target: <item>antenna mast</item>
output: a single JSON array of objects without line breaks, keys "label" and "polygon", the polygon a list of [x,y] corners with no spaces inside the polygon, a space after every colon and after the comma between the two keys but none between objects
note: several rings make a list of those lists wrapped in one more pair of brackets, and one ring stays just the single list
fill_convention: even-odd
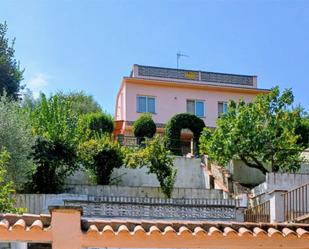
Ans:
[{"label": "antenna mast", "polygon": [[181,53],[181,51],[178,51],[176,55],[177,55],[177,70],[179,67],[179,61],[181,57],[188,57],[190,56]]}]

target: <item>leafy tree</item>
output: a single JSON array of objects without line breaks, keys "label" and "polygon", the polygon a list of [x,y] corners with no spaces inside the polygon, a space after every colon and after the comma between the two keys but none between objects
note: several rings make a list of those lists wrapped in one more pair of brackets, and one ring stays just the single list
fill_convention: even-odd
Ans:
[{"label": "leafy tree", "polygon": [[156,132],[156,125],[153,120],[151,114],[147,113],[143,114],[135,121],[133,125],[134,133],[135,137],[140,138],[145,138],[143,137],[152,138]]},{"label": "leafy tree", "polygon": [[306,148],[309,148],[309,115],[305,113],[304,112],[297,127],[295,131],[299,136],[297,143]]},{"label": "leafy tree", "polygon": [[60,140],[53,141],[42,137],[38,137],[35,144],[34,149],[32,156],[36,166],[33,172],[31,182],[29,183],[28,190],[35,193],[60,193],[63,189],[64,181],[67,176],[74,173],[77,167],[76,163],[77,159],[76,149]]},{"label": "leafy tree", "polygon": [[78,118],[76,114],[72,110],[72,105],[71,101],[59,98],[57,95],[52,96],[48,98],[42,93],[41,96],[33,111],[31,111],[31,117],[32,127],[34,135],[37,135],[53,141],[61,141],[67,144],[73,145],[77,145],[78,141]]},{"label": "leafy tree", "polygon": [[23,70],[20,69],[19,63],[14,57],[15,52],[14,47],[15,39],[11,42],[6,37],[7,29],[7,25],[5,21],[4,23],[0,23],[0,95],[4,93],[4,91],[11,97],[16,100],[18,99],[20,90],[23,88],[20,83],[23,79]]},{"label": "leafy tree", "polygon": [[0,151],[0,213],[21,213],[26,212],[26,208],[16,208],[16,201],[13,194],[15,193],[15,192],[12,181],[8,181],[7,182],[6,177],[7,170],[5,169],[9,166],[10,162],[10,157],[9,153],[5,150]]},{"label": "leafy tree", "polygon": [[217,129],[213,132],[209,129],[205,128],[200,139],[200,149],[201,153],[209,155],[210,159],[218,162],[223,165],[233,158],[239,158],[248,166],[258,169],[264,173],[281,171],[286,172],[293,172],[299,169],[301,160],[300,154],[304,147],[296,143],[300,137],[295,133],[300,120],[300,114],[299,110],[290,108],[294,98],[291,90],[286,90],[280,95],[279,88],[275,87],[269,94],[258,95],[252,103],[246,103],[242,100],[238,103],[230,102],[228,108],[228,112],[217,120]]},{"label": "leafy tree", "polygon": [[36,164],[36,168],[33,170],[32,181],[29,185],[33,191],[40,193],[49,193],[61,191],[64,179],[78,169],[77,147],[79,142],[78,118],[72,111],[70,101],[62,99],[55,95],[47,99],[44,94],[42,94],[39,101],[31,112],[32,129],[37,138],[32,155]]},{"label": "leafy tree", "polygon": [[13,182],[15,188],[19,191],[21,191],[28,179],[28,172],[30,172],[33,164],[32,160],[28,158],[32,152],[32,147],[35,141],[34,137],[32,135],[30,122],[29,115],[23,111],[19,104],[19,103],[9,99],[6,95],[0,96],[0,150],[5,148],[9,152],[10,156],[10,161],[6,165],[7,174],[6,175],[7,179]]},{"label": "leafy tree", "polygon": [[120,168],[123,164],[123,150],[119,143],[115,141],[108,135],[104,135],[95,139],[91,139],[83,143],[79,147],[79,156],[82,160],[83,164],[89,171],[91,176],[97,184],[104,185],[108,185],[110,182],[111,175],[115,167],[116,168]]},{"label": "leafy tree", "polygon": [[79,122],[79,131],[81,132],[81,136],[84,136],[86,139],[90,138],[94,138],[96,135],[101,134],[107,133],[111,134],[113,131],[114,127],[114,123],[113,119],[110,115],[103,113],[89,113],[80,117]]},{"label": "leafy tree", "polygon": [[150,140],[146,140],[146,147],[142,149],[139,149],[130,153],[126,153],[125,163],[129,167],[133,168],[140,167],[144,167],[144,166],[148,168],[148,173],[152,173],[156,174],[158,180],[161,188],[166,197],[170,198],[173,190],[177,172],[176,168],[173,167],[173,162],[174,158],[171,152],[165,148],[163,139],[158,134],[154,139]]},{"label": "leafy tree", "polygon": [[68,93],[58,92],[56,95],[61,99],[66,100],[72,103],[72,111],[77,114],[80,115],[91,113],[99,113],[103,112],[99,104],[94,100],[93,96],[89,95],[82,91],[78,91],[80,92],[72,92]]}]

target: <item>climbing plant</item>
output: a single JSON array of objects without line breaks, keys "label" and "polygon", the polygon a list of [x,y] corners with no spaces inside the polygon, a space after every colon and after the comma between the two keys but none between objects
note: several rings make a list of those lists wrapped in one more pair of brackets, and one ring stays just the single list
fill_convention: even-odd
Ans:
[{"label": "climbing plant", "polygon": [[180,143],[181,130],[184,129],[190,129],[193,133],[193,137],[194,141],[198,143],[200,135],[205,125],[203,120],[192,114],[188,113],[181,113],[173,116],[168,122],[165,129],[166,143],[167,148],[173,152],[174,154],[179,155],[181,154]]}]

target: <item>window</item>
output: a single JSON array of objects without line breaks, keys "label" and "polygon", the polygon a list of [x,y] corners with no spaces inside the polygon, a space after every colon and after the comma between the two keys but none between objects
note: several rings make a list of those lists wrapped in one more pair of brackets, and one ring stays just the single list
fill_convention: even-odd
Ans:
[{"label": "window", "polygon": [[218,102],[218,115],[219,117],[223,114],[227,113],[227,109],[228,105],[227,102]]},{"label": "window", "polygon": [[151,113],[155,113],[155,97],[145,96],[137,96],[137,112],[144,113],[148,112]]},{"label": "window", "polygon": [[187,100],[187,112],[195,115],[199,117],[203,117],[205,116],[204,105],[204,101],[200,100]]}]

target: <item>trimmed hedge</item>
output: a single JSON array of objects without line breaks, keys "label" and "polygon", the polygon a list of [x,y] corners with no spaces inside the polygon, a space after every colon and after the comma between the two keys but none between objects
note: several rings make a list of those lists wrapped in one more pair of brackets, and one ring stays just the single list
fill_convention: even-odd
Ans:
[{"label": "trimmed hedge", "polygon": [[173,116],[168,122],[165,128],[166,145],[168,149],[172,151],[173,153],[177,155],[181,155],[180,141],[181,131],[183,129],[190,129],[193,133],[193,138],[196,143],[200,142],[199,141],[199,138],[202,131],[205,126],[205,124],[203,120],[192,114],[188,113],[181,113]]},{"label": "trimmed hedge", "polygon": [[135,121],[133,125],[134,131],[134,136],[138,138],[142,138],[146,137],[148,138],[152,138],[156,132],[156,125],[153,120],[151,114],[147,113],[143,114]]}]

